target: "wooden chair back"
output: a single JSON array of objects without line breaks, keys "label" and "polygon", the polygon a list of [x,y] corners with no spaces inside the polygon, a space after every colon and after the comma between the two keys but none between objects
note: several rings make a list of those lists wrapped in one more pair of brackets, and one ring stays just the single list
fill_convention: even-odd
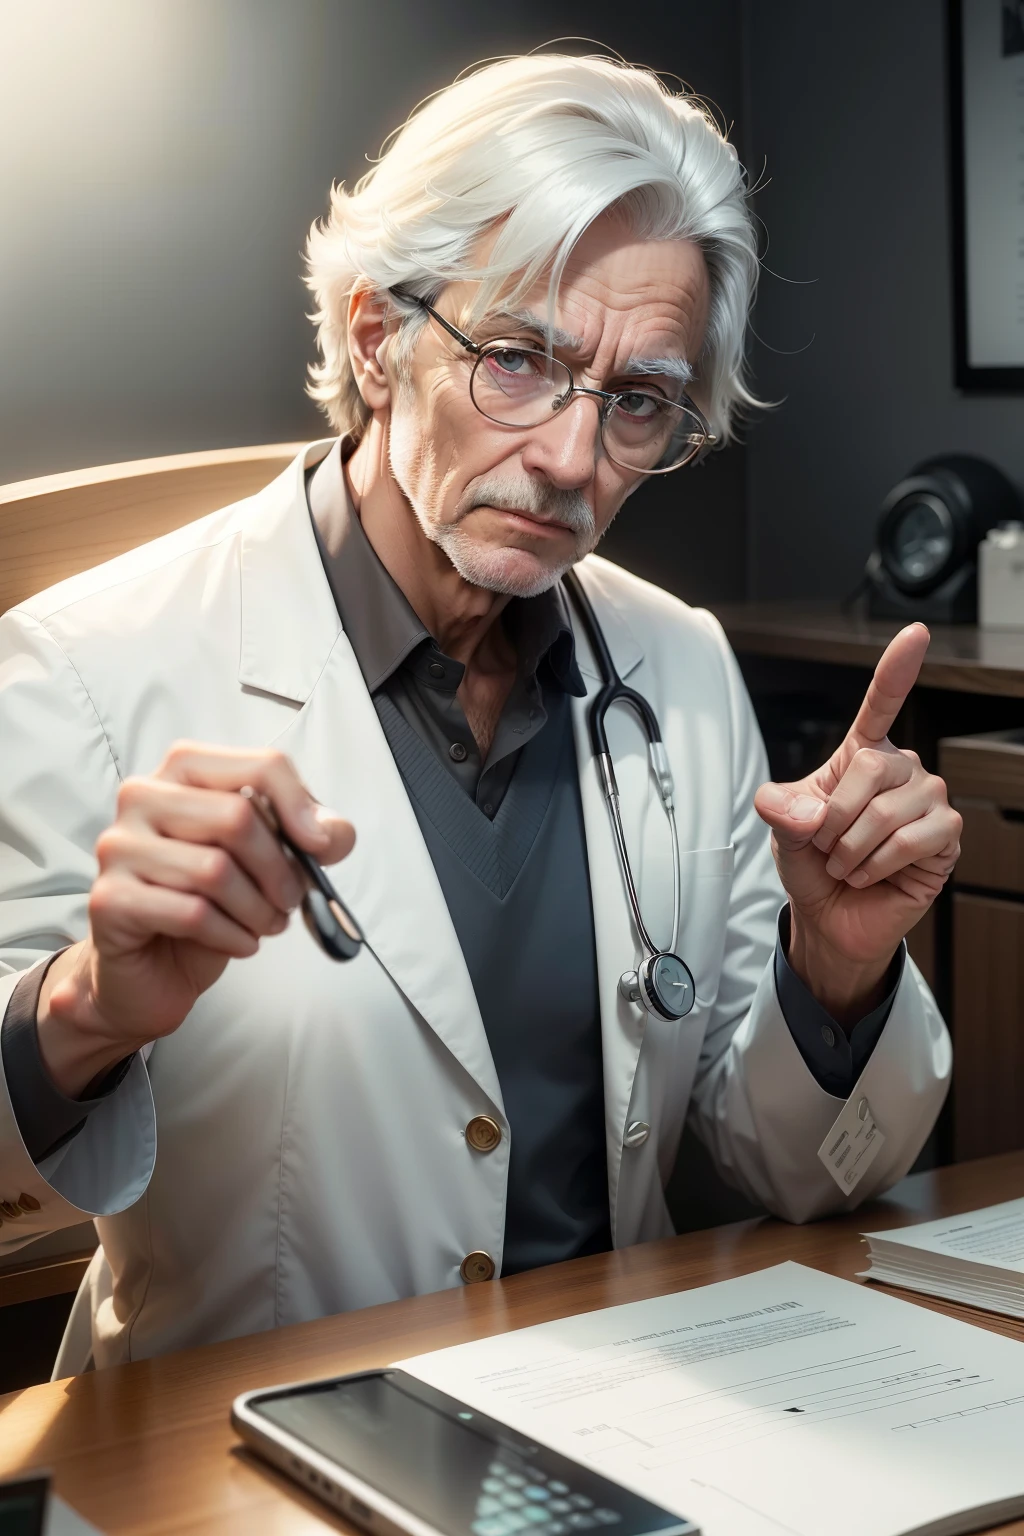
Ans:
[{"label": "wooden chair back", "polygon": [[258,491],[284,468],[302,445],[285,443],[196,453],[122,463],[14,483],[0,487],[0,613],[42,589]]}]

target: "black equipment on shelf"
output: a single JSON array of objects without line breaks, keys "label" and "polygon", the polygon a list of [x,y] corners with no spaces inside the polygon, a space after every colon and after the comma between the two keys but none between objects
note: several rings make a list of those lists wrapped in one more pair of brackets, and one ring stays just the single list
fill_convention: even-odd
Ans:
[{"label": "black equipment on shelf", "polygon": [[974,623],[977,619],[977,546],[991,527],[1022,516],[1021,498],[1013,484],[993,465],[975,456],[957,454],[932,457],[916,466],[886,497],[879,517],[875,547],[867,563],[864,580],[869,615],[939,623]]}]

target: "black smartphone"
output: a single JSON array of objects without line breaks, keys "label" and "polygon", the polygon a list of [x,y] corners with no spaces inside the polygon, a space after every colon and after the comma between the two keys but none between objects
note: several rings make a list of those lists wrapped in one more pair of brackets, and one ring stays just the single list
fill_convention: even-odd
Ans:
[{"label": "black smartphone", "polygon": [[242,1438],[260,1454],[362,1528],[390,1536],[586,1536],[699,1536],[698,1527],[401,1371],[388,1369],[246,1393],[234,1402],[231,1421]]},{"label": "black smartphone", "polygon": [[49,1472],[34,1472],[30,1474],[0,1481],[0,1536],[44,1536],[50,1480]]}]

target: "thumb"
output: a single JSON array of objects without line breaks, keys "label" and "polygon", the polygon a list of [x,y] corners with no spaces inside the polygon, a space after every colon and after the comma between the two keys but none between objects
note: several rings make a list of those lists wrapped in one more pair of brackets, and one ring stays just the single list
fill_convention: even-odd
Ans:
[{"label": "thumb", "polygon": [[828,801],[808,792],[803,784],[778,784],[770,781],[760,786],[754,797],[754,805],[758,814],[774,832],[778,846],[783,851],[797,851],[807,846],[820,826],[827,808]]},{"label": "thumb", "polygon": [[330,866],[345,858],[351,852],[356,840],[355,830],[351,822],[323,806],[317,805],[314,809],[314,815],[320,831],[328,837],[328,846],[325,852],[317,851],[316,856],[321,865]]}]

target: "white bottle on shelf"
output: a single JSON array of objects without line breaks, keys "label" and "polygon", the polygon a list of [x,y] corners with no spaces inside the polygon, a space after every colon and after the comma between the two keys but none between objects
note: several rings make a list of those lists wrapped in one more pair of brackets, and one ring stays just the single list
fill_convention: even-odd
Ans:
[{"label": "white bottle on shelf", "polygon": [[979,622],[982,627],[1024,630],[1024,523],[1014,521],[1004,523],[990,530],[978,548]]}]

